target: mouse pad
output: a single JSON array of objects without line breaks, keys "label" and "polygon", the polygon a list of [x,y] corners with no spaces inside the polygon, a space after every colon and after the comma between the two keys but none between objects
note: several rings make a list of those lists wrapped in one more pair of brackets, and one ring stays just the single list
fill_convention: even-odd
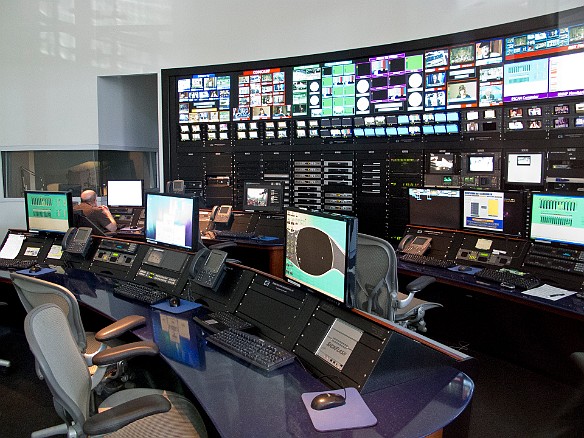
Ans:
[{"label": "mouse pad", "polygon": [[201,304],[181,299],[180,300],[180,305],[176,307],[171,307],[167,299],[166,300],[157,304],[152,305],[151,307],[157,309],[167,312],[175,314],[182,313],[191,310],[195,309],[201,306]]},{"label": "mouse pad", "polygon": [[318,395],[327,392],[345,395],[345,389],[304,393],[301,397],[313,424],[316,430],[320,432],[349,429],[368,427],[377,424],[377,419],[368,407],[356,388],[346,388],[346,402],[344,405],[328,409],[318,411],[311,408],[311,401]]},{"label": "mouse pad", "polygon": [[16,271],[17,273],[30,276],[37,276],[53,272],[57,271],[56,270],[52,268],[43,268],[37,272],[31,272],[30,269],[27,269]]},{"label": "mouse pad", "polygon": [[459,266],[458,265],[447,269],[449,269],[449,270],[457,273],[473,275],[482,270],[482,268],[470,267],[466,267],[469,269],[467,270],[462,270],[464,271],[459,270]]}]

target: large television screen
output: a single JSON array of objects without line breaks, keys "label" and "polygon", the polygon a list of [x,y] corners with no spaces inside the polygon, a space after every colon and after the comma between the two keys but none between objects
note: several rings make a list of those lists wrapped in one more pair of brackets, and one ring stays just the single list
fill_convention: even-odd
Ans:
[{"label": "large television screen", "polygon": [[355,267],[357,244],[357,219],[349,216],[304,210],[297,208],[287,208],[286,214],[285,276],[287,280],[293,284],[306,286],[315,291],[338,302],[351,306],[355,285]]},{"label": "large television screen", "polygon": [[143,180],[108,180],[107,185],[107,203],[109,207],[143,207]]},{"label": "large television screen", "polygon": [[30,232],[56,233],[63,234],[73,225],[73,218],[72,197],[71,192],[31,191],[25,191],[24,197],[25,201],[27,229]]},{"label": "large television screen", "polygon": [[584,196],[580,195],[567,194],[533,193],[532,198],[530,238],[536,240],[572,244],[584,246]]},{"label": "large television screen", "polygon": [[199,232],[198,229],[199,218],[198,209],[198,198],[175,194],[164,194],[146,193],[146,200],[145,235],[146,241],[150,243],[166,245],[183,249],[190,250],[197,249]]}]

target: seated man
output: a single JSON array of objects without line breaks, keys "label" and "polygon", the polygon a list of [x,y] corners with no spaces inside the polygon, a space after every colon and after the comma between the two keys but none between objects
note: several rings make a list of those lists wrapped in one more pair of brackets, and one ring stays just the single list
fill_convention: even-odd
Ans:
[{"label": "seated man", "polygon": [[82,211],[85,216],[91,221],[106,231],[115,232],[117,229],[117,223],[106,205],[98,206],[97,201],[97,195],[95,191],[91,190],[86,190],[81,193],[81,203],[73,207],[75,211]]}]

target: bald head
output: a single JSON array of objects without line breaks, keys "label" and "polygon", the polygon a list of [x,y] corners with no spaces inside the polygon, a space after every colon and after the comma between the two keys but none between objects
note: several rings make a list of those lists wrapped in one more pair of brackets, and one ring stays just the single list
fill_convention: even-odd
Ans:
[{"label": "bald head", "polygon": [[86,190],[81,193],[80,197],[81,201],[92,205],[96,202],[97,198],[97,195],[95,191],[91,190]]}]

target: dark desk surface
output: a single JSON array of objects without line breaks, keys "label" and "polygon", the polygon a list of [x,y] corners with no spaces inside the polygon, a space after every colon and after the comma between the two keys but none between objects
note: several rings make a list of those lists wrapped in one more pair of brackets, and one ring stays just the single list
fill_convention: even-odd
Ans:
[{"label": "dark desk surface", "polygon": [[[439,282],[468,290],[470,290],[515,302],[541,310],[584,321],[584,300],[573,295],[554,301],[523,294],[521,289],[510,290],[495,284],[489,284],[482,280],[476,278],[472,275],[452,271],[442,268],[426,266],[400,261],[397,268],[400,274],[417,277],[417,276],[426,275],[434,276]],[[561,285],[551,285],[561,287]]]},{"label": "dark desk surface", "polygon": [[[188,325],[190,342],[171,342],[172,358],[162,355],[200,403],[221,435],[227,437],[272,436],[360,436],[409,437],[426,436],[439,430],[451,423],[467,406],[472,396],[474,384],[467,375],[451,367],[442,365],[429,366],[422,376],[361,395],[378,420],[378,424],[371,428],[359,429],[348,432],[322,433],[316,431],[301,400],[301,393],[325,390],[325,385],[305,370],[299,361],[268,374],[262,372],[206,344],[201,336],[201,329],[192,322],[189,311],[178,315],[164,314],[182,320],[182,331]],[[140,314],[148,317],[148,325],[134,332],[142,339],[154,339],[156,321],[160,319],[160,312],[141,304],[120,299],[111,293],[111,282],[84,271],[73,271],[65,275],[47,274],[44,279],[62,284],[75,293],[80,302],[109,318],[116,320],[130,314]],[[166,340],[160,344],[163,352],[168,346]],[[191,364],[181,363],[183,359]]]}]

